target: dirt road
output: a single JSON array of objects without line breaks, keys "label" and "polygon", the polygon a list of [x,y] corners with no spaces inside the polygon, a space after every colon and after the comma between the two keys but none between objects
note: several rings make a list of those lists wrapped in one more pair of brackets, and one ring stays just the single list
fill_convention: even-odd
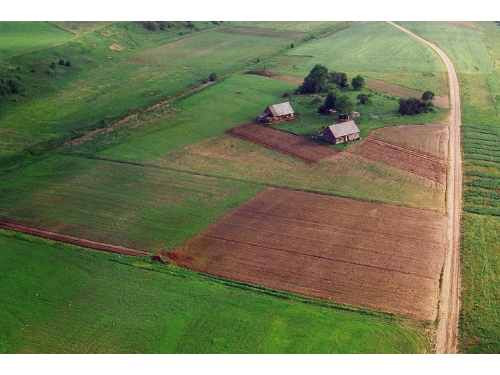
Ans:
[{"label": "dirt road", "polygon": [[447,227],[448,242],[446,252],[439,308],[440,312],[436,348],[438,354],[457,353],[458,341],[460,278],[460,224],[462,200],[462,166],[460,136],[461,118],[459,89],[458,80],[453,64],[443,51],[436,46],[396,24],[389,21],[388,23],[410,35],[435,50],[443,61],[448,71],[450,86],[450,95],[451,113],[449,119],[449,168],[447,182],[446,204],[448,221]]}]

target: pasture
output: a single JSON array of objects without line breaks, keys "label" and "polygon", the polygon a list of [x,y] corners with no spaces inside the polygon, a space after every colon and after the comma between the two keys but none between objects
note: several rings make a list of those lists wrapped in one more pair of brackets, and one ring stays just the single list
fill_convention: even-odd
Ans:
[{"label": "pasture", "polygon": [[61,30],[61,29],[46,22],[24,22],[2,21],[0,24],[0,54],[0,59],[19,54],[35,50],[67,41],[73,37],[71,33]]},{"label": "pasture", "polygon": [[103,253],[6,231],[0,230],[0,279],[2,283],[2,298],[0,302],[0,353],[274,353],[424,353],[430,350],[426,335],[427,325],[410,320],[385,314],[333,308],[332,304],[289,294],[251,287],[244,284],[213,278],[175,267],[121,255]]}]

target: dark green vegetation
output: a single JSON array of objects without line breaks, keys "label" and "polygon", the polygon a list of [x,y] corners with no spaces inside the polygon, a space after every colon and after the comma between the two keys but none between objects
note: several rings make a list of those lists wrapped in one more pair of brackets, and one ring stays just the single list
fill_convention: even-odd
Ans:
[{"label": "dark green vegetation", "polygon": [[462,106],[462,121],[464,164],[464,212],[462,220],[462,246],[461,250],[462,272],[462,285],[459,348],[461,352],[476,353],[499,353],[500,319],[498,314],[499,308],[500,269],[498,263],[500,240],[498,236],[500,208],[500,148],[498,147],[500,138],[500,69],[500,28],[493,22],[479,22],[464,24],[470,28],[434,23],[403,23],[401,24],[442,48],[454,62],[459,78]]},{"label": "dark green vegetation", "polygon": [[[300,115],[296,122],[279,124],[283,129],[312,137],[331,122],[331,117],[315,115],[318,106],[308,94],[282,98],[284,92],[293,92],[297,84],[238,73],[270,66],[303,78],[316,63],[323,63],[333,72],[346,71],[351,78],[366,71],[382,73],[401,69],[402,79],[417,86],[421,77],[435,92],[442,92],[441,64],[434,54],[384,23],[352,23],[245,23],[189,22],[159,23],[96,23],[59,22],[14,25],[11,34],[19,38],[40,31],[30,44],[1,40],[0,75],[8,87],[0,102],[0,216],[61,233],[147,250],[173,249],[270,184],[420,206],[439,206],[443,192],[420,186],[421,182],[380,163],[348,159],[349,168],[331,163],[311,167],[281,154],[237,141],[222,133],[228,128],[251,120],[268,105],[289,100]],[[220,280],[144,260],[90,251],[2,231],[0,246],[1,311],[0,352],[319,352],[422,352],[430,350],[427,327],[417,322],[358,309],[347,311],[320,302]],[[373,92],[371,105],[355,104],[362,115],[358,122],[364,138],[374,128],[408,122],[397,114],[397,98]],[[356,103],[358,94],[371,94],[366,89],[352,92],[339,72],[339,91]],[[446,114],[444,110],[412,117],[418,123],[439,122]],[[343,40],[350,60],[330,52]],[[246,163],[264,161],[258,168],[268,168],[264,176]],[[200,152],[191,164],[185,162],[194,150]],[[399,48],[389,61],[388,47]],[[10,25],[0,22],[2,36]]]},{"label": "dark green vegetation", "polygon": [[234,282],[224,281],[148,260],[98,252],[0,230],[0,277],[2,288],[2,302],[0,306],[0,353],[419,353],[429,351],[429,347],[416,322],[373,312],[362,312],[338,309],[324,301],[318,301]]}]

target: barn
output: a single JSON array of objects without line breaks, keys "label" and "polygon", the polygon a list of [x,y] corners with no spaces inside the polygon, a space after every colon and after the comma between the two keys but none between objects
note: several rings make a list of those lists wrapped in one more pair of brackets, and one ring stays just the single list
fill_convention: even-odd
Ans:
[{"label": "barn", "polygon": [[352,141],[360,139],[360,131],[359,129],[353,120],[342,122],[337,124],[331,125],[325,128],[320,135],[320,138],[328,142],[335,144],[342,143],[348,141]]},{"label": "barn", "polygon": [[296,119],[296,115],[289,102],[284,103],[276,104],[267,107],[265,111],[257,115],[257,120],[263,122],[270,124],[270,123],[274,123],[282,121],[292,121]]}]

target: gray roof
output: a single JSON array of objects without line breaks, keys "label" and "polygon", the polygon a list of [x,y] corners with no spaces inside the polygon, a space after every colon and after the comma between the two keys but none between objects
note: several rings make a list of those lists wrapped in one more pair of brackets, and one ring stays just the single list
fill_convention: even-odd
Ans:
[{"label": "gray roof", "polygon": [[293,114],[294,112],[288,101],[284,103],[272,105],[267,108],[272,115],[275,116],[282,116],[290,114]]},{"label": "gray roof", "polygon": [[352,120],[340,123],[328,126],[328,127],[334,136],[336,138],[344,136],[355,133],[359,133],[360,131],[359,129],[353,120]]}]

